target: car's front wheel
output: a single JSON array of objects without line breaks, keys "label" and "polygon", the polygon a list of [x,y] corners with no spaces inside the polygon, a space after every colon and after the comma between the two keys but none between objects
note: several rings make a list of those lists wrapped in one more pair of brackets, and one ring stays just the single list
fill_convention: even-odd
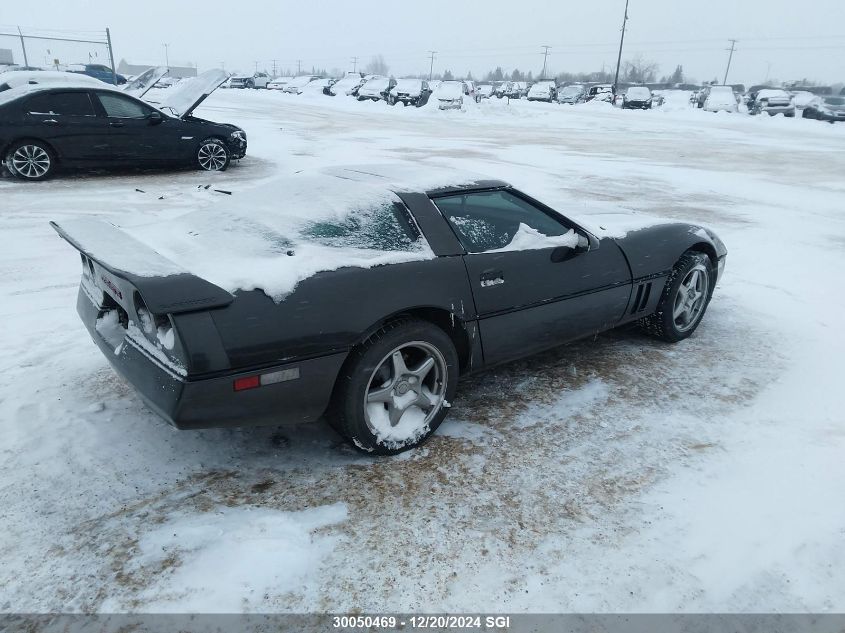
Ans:
[{"label": "car's front wheel", "polygon": [[6,154],[5,161],[6,167],[11,174],[25,180],[43,180],[51,176],[55,168],[55,159],[51,150],[45,143],[35,140],[28,140],[15,143]]},{"label": "car's front wheel", "polygon": [[712,295],[714,281],[710,259],[706,254],[692,251],[688,251],[679,259],[668,278],[662,295],[655,312],[640,321],[641,326],[649,333],[668,342],[677,342],[690,336],[697,328],[703,317]]},{"label": "car's front wheel", "polygon": [[210,138],[203,141],[199,146],[196,156],[196,161],[199,168],[206,171],[222,171],[226,169],[230,162],[230,152],[224,143],[220,139]]},{"label": "car's front wheel", "polygon": [[426,321],[408,318],[388,323],[352,352],[339,377],[330,416],[331,423],[348,441],[361,451],[384,455],[395,454],[419,445],[435,431],[444,419],[455,393],[459,369],[458,356],[450,337],[440,328]]}]

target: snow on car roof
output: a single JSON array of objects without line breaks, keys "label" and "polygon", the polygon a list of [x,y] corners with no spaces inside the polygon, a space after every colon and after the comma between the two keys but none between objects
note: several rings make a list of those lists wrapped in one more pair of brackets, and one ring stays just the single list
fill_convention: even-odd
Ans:
[{"label": "snow on car roof", "polygon": [[[0,92],[0,106],[27,95],[49,90],[60,89],[78,89],[91,88],[91,86],[80,85],[79,83],[50,83],[48,84],[27,84],[6,90]],[[123,92],[112,85],[101,82],[102,86],[95,86],[99,90],[110,90],[114,92]]]},{"label": "snow on car roof", "polygon": [[27,71],[13,70],[0,73],[0,86],[6,85],[10,88],[31,84],[68,85],[103,87],[110,85],[93,77],[79,73],[56,71]]}]

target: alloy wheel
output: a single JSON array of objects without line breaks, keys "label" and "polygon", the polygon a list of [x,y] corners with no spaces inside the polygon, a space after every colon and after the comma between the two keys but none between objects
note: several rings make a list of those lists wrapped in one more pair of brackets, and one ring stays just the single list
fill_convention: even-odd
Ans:
[{"label": "alloy wheel", "polygon": [[373,372],[367,385],[364,406],[365,420],[372,433],[379,437],[385,433],[407,435],[408,439],[423,433],[444,403],[448,378],[447,366],[444,356],[435,346],[423,341],[415,341],[400,345],[384,357]]},{"label": "alloy wheel", "polygon": [[695,326],[706,305],[709,287],[709,275],[704,265],[699,263],[687,272],[675,295],[672,315],[675,326],[679,332],[685,332]]},{"label": "alloy wheel", "polygon": [[206,143],[199,148],[198,155],[198,161],[203,170],[216,171],[223,169],[226,164],[227,153],[224,147],[218,143]]},{"label": "alloy wheel", "polygon": [[18,147],[11,155],[10,160],[12,171],[26,178],[34,179],[41,178],[47,174],[51,167],[51,160],[47,151],[43,148],[37,145],[28,144]]}]

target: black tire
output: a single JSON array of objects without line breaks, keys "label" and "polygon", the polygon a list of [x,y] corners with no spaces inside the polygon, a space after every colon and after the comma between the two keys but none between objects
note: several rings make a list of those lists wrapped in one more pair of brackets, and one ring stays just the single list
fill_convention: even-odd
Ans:
[{"label": "black tire", "polygon": [[[714,285],[713,264],[706,254],[688,250],[677,262],[665,284],[663,292],[654,313],[640,320],[640,326],[648,333],[665,341],[673,343],[687,338],[696,330],[704,315],[711,299]],[[705,285],[702,292],[700,309],[696,302],[694,316],[685,323],[684,318],[686,312],[676,318],[675,309],[679,306],[678,299],[687,302],[691,295],[681,293],[681,285],[689,279],[694,270],[702,274]]]},{"label": "black tire", "polygon": [[248,89],[253,89],[255,88],[255,84],[254,80],[250,79],[245,82],[245,87]]},{"label": "black tire", "polygon": [[229,166],[231,158],[229,149],[222,140],[215,138],[209,138],[202,141],[199,145],[196,152],[195,157],[197,167],[204,171],[223,171]]},{"label": "black tire", "polygon": [[[420,445],[434,433],[448,413],[451,402],[455,395],[459,371],[459,360],[452,340],[443,330],[429,322],[412,318],[404,318],[389,322],[351,352],[338,377],[331,406],[327,414],[330,424],[356,449],[370,454],[393,455]],[[365,407],[368,395],[380,390],[374,381],[384,379],[379,377],[384,368],[391,365],[391,359],[398,349],[411,368],[416,364],[405,353],[413,352],[423,345],[440,354],[439,358],[435,359],[433,367],[421,380],[418,389],[422,390],[424,382],[430,384],[443,399],[428,412],[418,408],[426,417],[414,426],[413,421],[402,429],[405,412],[394,426],[387,427],[388,437],[379,436],[374,430]],[[368,407],[385,407],[381,416],[388,415],[387,403],[371,403]],[[409,391],[395,391],[401,387],[397,382],[395,389],[391,387],[391,394],[400,393],[404,395]],[[382,387],[396,380],[388,376]],[[397,435],[390,436],[396,429]]]},{"label": "black tire", "polygon": [[46,143],[36,140],[22,140],[12,145],[4,158],[5,167],[12,175],[23,180],[34,181],[44,180],[52,176],[56,167],[56,159],[52,150]]}]

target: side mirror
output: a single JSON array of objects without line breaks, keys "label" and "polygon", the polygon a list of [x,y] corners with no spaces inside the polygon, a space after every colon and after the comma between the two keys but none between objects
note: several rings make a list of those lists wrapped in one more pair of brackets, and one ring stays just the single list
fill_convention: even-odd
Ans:
[{"label": "side mirror", "polygon": [[150,125],[156,125],[160,124],[165,120],[161,113],[155,111],[150,113],[147,117]]}]

